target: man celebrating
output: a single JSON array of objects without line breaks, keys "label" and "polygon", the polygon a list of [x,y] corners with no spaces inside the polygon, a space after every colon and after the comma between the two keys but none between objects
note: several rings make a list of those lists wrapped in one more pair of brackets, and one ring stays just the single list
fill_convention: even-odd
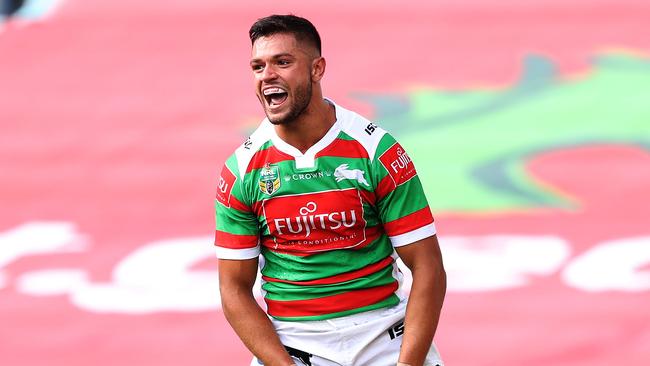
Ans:
[{"label": "man celebrating", "polygon": [[[432,216],[413,163],[399,143],[389,134],[373,123],[323,97],[320,82],[325,73],[326,61],[321,55],[321,39],[315,27],[306,19],[290,15],[273,15],[259,20],[251,27],[252,57],[250,63],[255,82],[255,90],[266,116],[256,131],[227,160],[221,174],[216,203],[216,246],[219,263],[220,292],[225,316],[242,341],[255,356],[251,365],[371,365],[443,365],[433,342],[446,289],[446,279]],[[398,291],[403,276],[395,263],[398,256],[412,272],[413,282],[408,300]],[[253,298],[252,288],[260,266],[266,314]]]}]

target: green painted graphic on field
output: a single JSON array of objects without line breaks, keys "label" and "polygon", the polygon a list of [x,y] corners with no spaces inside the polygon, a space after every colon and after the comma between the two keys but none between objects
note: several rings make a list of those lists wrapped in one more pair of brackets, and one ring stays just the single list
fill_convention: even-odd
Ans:
[{"label": "green painted graphic on field", "polygon": [[527,160],[541,152],[581,145],[608,143],[638,145],[650,150],[650,60],[630,55],[608,54],[596,58],[589,74],[561,79],[552,63],[543,57],[531,56],[525,60],[523,76],[517,84],[505,90],[480,90],[446,91],[430,89],[419,89],[398,95],[356,95],[361,99],[371,102],[376,108],[375,120],[398,136],[415,161],[432,207],[437,212],[473,212],[515,210],[541,206],[570,207],[572,203],[556,195],[527,175],[524,168]]}]

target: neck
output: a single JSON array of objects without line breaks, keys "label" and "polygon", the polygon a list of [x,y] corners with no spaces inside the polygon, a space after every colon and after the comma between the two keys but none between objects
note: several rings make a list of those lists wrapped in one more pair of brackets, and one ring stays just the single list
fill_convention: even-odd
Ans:
[{"label": "neck", "polygon": [[281,139],[304,153],[312,146],[325,136],[332,126],[336,121],[335,107],[319,95],[313,98],[305,111],[295,120],[290,123],[274,126],[277,134]]}]

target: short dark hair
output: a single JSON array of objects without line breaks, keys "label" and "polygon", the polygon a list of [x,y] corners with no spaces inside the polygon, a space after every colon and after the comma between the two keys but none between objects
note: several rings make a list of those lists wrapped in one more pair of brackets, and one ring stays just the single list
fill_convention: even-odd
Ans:
[{"label": "short dark hair", "polygon": [[296,39],[300,42],[307,42],[316,48],[320,56],[321,52],[321,39],[314,25],[307,19],[290,14],[286,15],[273,15],[258,19],[251,27],[249,31],[249,36],[253,45],[258,38],[281,33],[286,33],[293,34]]}]

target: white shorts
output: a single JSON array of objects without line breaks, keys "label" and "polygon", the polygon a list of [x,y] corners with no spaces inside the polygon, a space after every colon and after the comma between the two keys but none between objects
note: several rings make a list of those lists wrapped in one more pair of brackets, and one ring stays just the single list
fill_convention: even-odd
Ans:
[{"label": "white shorts", "polygon": [[[398,360],[404,327],[404,319],[406,304],[406,300],[402,300],[396,307],[379,309],[353,315],[325,320],[294,322],[272,320],[280,339],[296,362],[296,365],[323,366],[395,366]],[[444,365],[434,344],[432,344],[425,361],[424,365],[439,366]],[[257,358],[253,358],[251,366],[263,365]]]}]

